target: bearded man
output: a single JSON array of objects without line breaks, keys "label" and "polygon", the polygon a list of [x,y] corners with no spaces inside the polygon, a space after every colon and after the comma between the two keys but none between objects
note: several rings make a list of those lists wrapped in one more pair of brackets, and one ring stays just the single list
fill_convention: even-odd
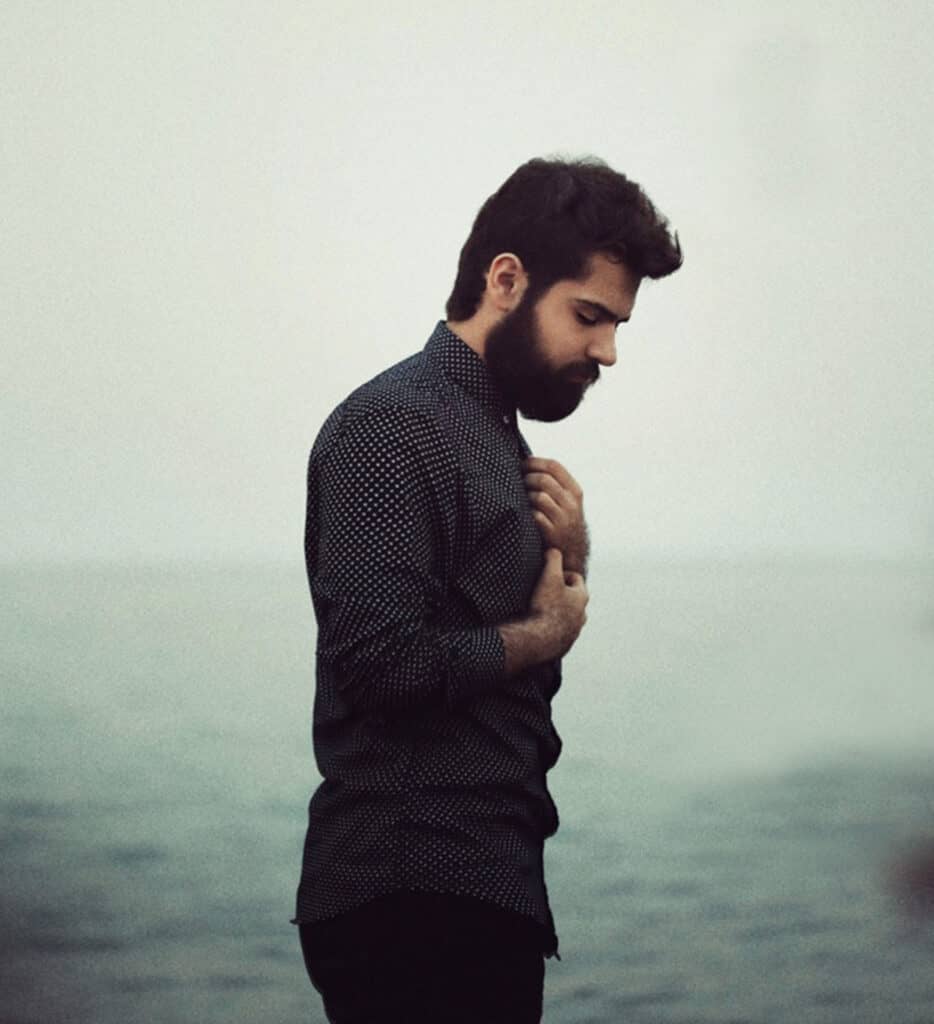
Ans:
[{"label": "bearded man", "polygon": [[681,247],[640,187],[601,162],[534,159],[520,167],[482,207],[462,251],[447,314],[420,351],[357,389],[326,419],[309,458],[305,555],[318,632],[313,738],[321,782],[311,800],[296,914],[306,966],[332,1024],[403,1021],[533,1024],[541,1019],[545,957],[556,955],[558,944],[544,879],[543,846],[559,823],[545,778],[562,748],[551,718],[551,702],[561,682],[560,660],[577,639],[585,620],[588,543],[581,489],[567,470],[554,460],[533,457],[517,426],[517,414],[551,422],[571,414],[601,370],[616,363],[615,330],[630,318],[641,279],[666,277],[681,265]]}]

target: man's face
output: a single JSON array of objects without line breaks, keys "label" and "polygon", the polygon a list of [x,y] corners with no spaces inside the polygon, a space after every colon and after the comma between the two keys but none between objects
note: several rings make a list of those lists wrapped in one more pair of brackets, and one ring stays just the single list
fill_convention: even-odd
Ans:
[{"label": "man's face", "polygon": [[591,258],[585,277],[578,281],[564,280],[555,283],[535,300],[527,292],[519,304],[488,333],[484,360],[500,388],[526,418],[553,421],[566,417],[578,407],[586,389],[598,379],[601,366],[611,366],[616,362],[615,333],[619,323],[630,319],[640,281],[624,265],[598,253]]}]

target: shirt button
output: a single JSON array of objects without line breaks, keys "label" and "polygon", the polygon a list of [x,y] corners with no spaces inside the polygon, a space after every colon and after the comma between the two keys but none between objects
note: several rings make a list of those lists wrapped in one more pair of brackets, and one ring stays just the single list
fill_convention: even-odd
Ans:
[{"label": "shirt button", "polygon": [[508,426],[511,423],[510,418],[508,415],[504,414],[502,418],[503,419],[503,423]]}]

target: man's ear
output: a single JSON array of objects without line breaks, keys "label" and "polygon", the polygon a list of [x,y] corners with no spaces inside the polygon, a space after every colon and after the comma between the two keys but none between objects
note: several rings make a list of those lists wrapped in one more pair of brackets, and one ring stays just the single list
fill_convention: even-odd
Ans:
[{"label": "man's ear", "polygon": [[520,302],[528,286],[528,277],[519,257],[512,253],[501,253],[494,258],[488,269],[486,277],[486,292],[494,307],[501,313],[511,312]]}]

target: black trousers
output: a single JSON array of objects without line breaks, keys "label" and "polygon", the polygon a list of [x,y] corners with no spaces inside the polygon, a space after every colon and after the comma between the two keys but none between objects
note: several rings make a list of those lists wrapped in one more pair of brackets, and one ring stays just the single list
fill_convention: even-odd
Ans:
[{"label": "black trousers", "polygon": [[301,944],[309,979],[321,995],[330,1024],[507,1024],[539,1024],[542,1012],[544,958],[540,936],[532,922],[494,906],[466,898],[434,894],[400,893],[380,899],[325,923],[299,925]]}]

